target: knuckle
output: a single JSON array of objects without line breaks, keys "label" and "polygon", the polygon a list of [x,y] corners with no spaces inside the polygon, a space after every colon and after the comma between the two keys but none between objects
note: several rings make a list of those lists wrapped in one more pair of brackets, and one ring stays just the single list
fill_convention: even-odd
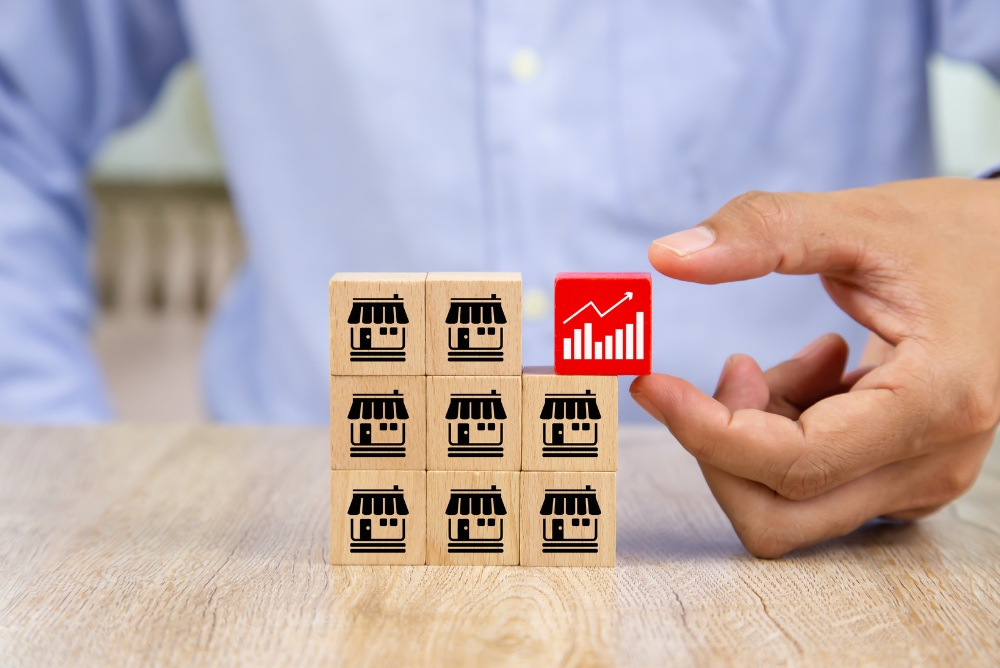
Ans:
[{"label": "knuckle", "polygon": [[795,218],[791,199],[784,194],[758,191],[751,191],[737,197],[733,202],[735,216],[748,236],[756,239],[761,246],[771,249],[774,263],[772,270],[781,271],[786,267],[800,265],[809,253],[802,236],[792,225]]},{"label": "knuckle", "polygon": [[942,505],[959,497],[971,488],[978,476],[979,466],[973,466],[968,462],[962,462],[953,464],[943,469],[938,477],[937,492],[935,496],[936,505]]},{"label": "knuckle", "polygon": [[787,222],[789,215],[786,199],[775,193],[759,191],[750,191],[735,198],[733,204],[739,213],[743,214],[743,218],[750,221],[765,237],[770,238],[772,232]]},{"label": "knuckle", "polygon": [[962,392],[958,413],[965,427],[970,434],[979,434],[988,432],[995,429],[1000,420],[1000,392],[995,381],[989,380],[980,380],[972,383]]},{"label": "knuckle", "polygon": [[807,453],[797,458],[785,471],[774,489],[781,496],[792,501],[797,501],[812,498],[827,490],[833,478],[831,466],[827,462],[811,453]]},{"label": "knuckle", "polygon": [[680,441],[685,449],[700,462],[705,462],[712,463],[716,461],[717,455],[716,439],[701,437],[690,437]]}]

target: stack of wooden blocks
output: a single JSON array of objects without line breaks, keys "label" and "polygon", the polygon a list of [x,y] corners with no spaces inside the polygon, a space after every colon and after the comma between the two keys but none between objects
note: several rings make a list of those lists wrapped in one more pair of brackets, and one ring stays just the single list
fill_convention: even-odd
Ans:
[{"label": "stack of wooden blocks", "polygon": [[556,375],[552,369],[521,368],[521,276],[514,273],[339,273],[330,281],[331,379],[331,564],[452,564],[558,566],[613,566],[615,562],[618,384],[614,375]]}]

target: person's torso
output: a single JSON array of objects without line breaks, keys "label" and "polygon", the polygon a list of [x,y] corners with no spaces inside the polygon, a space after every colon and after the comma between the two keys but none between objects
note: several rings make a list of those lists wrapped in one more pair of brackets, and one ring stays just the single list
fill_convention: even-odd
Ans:
[{"label": "person's torso", "polygon": [[[685,2],[566,0],[396,2],[223,0],[182,3],[192,44],[204,74],[230,181],[248,242],[248,265],[219,316],[208,350],[209,394],[221,418],[323,421],[327,403],[327,279],[336,271],[513,270],[523,272],[525,293],[524,364],[550,364],[552,357],[551,281],[557,271],[647,270],[646,249],[651,239],[691,226],[746,189],[829,190],[925,175],[932,170],[926,94],[927,10],[921,1],[819,0],[807,3],[761,0]],[[695,287],[657,278],[654,284],[654,367],[710,387],[726,353],[749,352],[772,364],[825,330],[843,331],[856,343],[862,334],[822,295],[818,279],[775,277],[742,285]]]}]

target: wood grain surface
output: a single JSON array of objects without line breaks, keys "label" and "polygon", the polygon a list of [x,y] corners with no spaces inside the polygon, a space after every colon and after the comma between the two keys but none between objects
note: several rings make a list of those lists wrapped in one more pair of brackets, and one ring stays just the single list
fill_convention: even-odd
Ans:
[{"label": "wood grain surface", "polygon": [[[431,376],[496,375],[520,376],[522,366],[522,278],[520,272],[432,272],[427,274],[426,289],[426,374]],[[502,353],[501,357],[486,361],[471,361],[467,359],[451,359],[451,355],[471,355],[477,350],[481,353]],[[498,323],[494,320],[497,313],[485,304],[496,303],[506,322]],[[457,321],[450,324],[446,322],[453,308],[461,310]],[[463,331],[468,339],[462,345]]]},{"label": "wood grain surface", "polygon": [[[521,467],[521,376],[430,376],[427,380],[427,434],[427,470],[496,471],[519,471]],[[461,443],[460,432],[463,424],[468,431],[467,445],[499,445],[494,453],[502,456],[469,456],[470,447],[452,447]],[[461,407],[454,418],[447,419],[454,398]],[[502,406],[504,418],[499,418],[493,399]]]},{"label": "wood grain surface", "polygon": [[[331,536],[329,560],[332,564],[422,565],[426,563],[426,471],[332,470],[331,475]],[[367,522],[369,527],[366,533],[362,525]]]},{"label": "wood grain surface", "polygon": [[[330,384],[330,466],[336,470],[427,470],[427,378],[423,376],[332,376]],[[402,452],[393,448],[393,457],[379,450],[379,444],[400,447]],[[351,418],[356,399],[362,403],[361,409]],[[398,404],[405,407],[407,418],[399,418]],[[370,431],[367,440],[362,435],[366,428]],[[393,400],[399,394],[399,404]]]},{"label": "wood grain surface", "polygon": [[[525,367],[522,377],[522,471],[616,471],[618,467],[618,398],[619,380],[614,376],[556,375],[552,367]],[[566,451],[571,444],[596,446],[585,456],[568,456]],[[562,438],[554,439],[555,429],[563,429]],[[591,405],[598,407],[599,418],[589,409]],[[581,416],[581,409],[587,410],[587,414]],[[554,402],[555,406],[548,407],[548,401]]]},{"label": "wood grain surface", "polygon": [[[521,473],[516,471],[427,471],[427,564],[444,565],[516,565],[520,563],[520,537]],[[466,493],[492,493],[501,501],[502,508],[492,503],[488,506],[481,501],[474,506]],[[463,520],[468,523],[467,536],[463,536],[460,527]],[[479,525],[479,519],[487,523],[492,520],[493,524]],[[467,549],[478,546],[482,549],[476,551]],[[484,540],[492,544],[484,548]],[[458,504],[452,501],[458,495]],[[468,501],[462,503],[463,495]]]},{"label": "wood grain surface", "polygon": [[577,472],[527,471],[521,473],[521,566],[575,566],[614,567],[616,558],[616,472]]},{"label": "wood grain surface", "polygon": [[[426,273],[382,273],[338,272],[329,280],[330,368],[332,375],[424,375],[426,367],[426,312]],[[398,299],[408,322],[400,323],[395,309],[362,312],[361,321],[352,325],[349,321],[356,299],[369,300],[393,300]],[[376,357],[363,360],[352,360],[352,350],[359,353],[372,353],[379,349],[401,352],[405,359],[387,359]],[[364,338],[363,330],[369,330],[370,346],[366,351],[360,343]],[[392,322],[385,322],[387,315],[391,315]]]},{"label": "wood grain surface", "polygon": [[977,486],[960,501],[918,525],[869,527],[848,537],[771,562],[746,556],[690,459],[663,430],[621,429],[618,483],[618,565],[615,569],[491,567],[328,566],[329,490],[328,435],[326,429],[102,427],[96,428],[0,428],[0,666],[179,665],[545,666],[560,665],[996,665],[1000,660],[1000,458],[995,449]]}]

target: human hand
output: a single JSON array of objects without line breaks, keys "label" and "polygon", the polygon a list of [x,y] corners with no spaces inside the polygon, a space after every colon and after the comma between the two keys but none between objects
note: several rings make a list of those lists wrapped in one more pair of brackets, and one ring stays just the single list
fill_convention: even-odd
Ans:
[{"label": "human hand", "polygon": [[736,355],[726,361],[713,399],[682,379],[658,374],[638,378],[631,387],[636,402],[665,425],[698,460],[708,484],[748,552],[768,558],[848,533],[874,517],[911,520],[927,515],[964,493],[977,478],[1000,417],[1000,182],[938,178],[821,194],[750,193],[733,200],[700,226],[653,242],[648,255],[659,272],[677,279],[709,284],[754,278],[770,273],[819,274],[834,303],[874,333],[859,370],[844,375],[848,347],[836,334],[820,337],[796,356],[763,373],[750,357]]}]

